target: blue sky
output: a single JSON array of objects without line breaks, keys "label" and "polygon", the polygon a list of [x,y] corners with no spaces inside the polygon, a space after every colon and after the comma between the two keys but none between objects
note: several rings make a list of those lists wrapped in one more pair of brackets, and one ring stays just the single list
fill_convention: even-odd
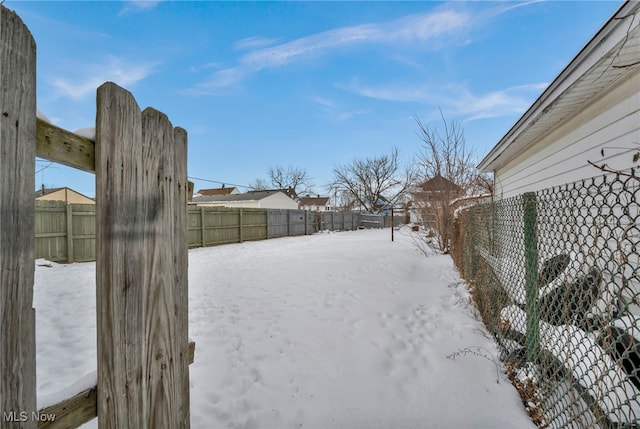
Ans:
[{"label": "blue sky", "polygon": [[[95,90],[103,81],[113,81],[133,92],[141,108],[151,106],[167,114],[174,125],[189,131],[188,175],[233,185],[249,185],[259,178],[266,179],[269,167],[281,166],[305,169],[313,179],[315,193],[327,194],[326,184],[332,179],[334,166],[344,164],[357,157],[380,156],[396,146],[407,163],[421,150],[414,116],[429,125],[440,126],[439,109],[447,119],[460,122],[468,144],[480,158],[488,152],[621,4],[617,1],[443,2],[421,1],[399,2],[189,2],[46,2],[6,0],[5,6],[16,11],[33,33],[37,46],[37,107],[57,125],[69,130],[95,126]],[[55,164],[37,173],[36,184],[51,187],[67,186],[94,197],[94,177]],[[196,189],[220,186],[195,179]],[[37,171],[48,164],[38,162]]]}]

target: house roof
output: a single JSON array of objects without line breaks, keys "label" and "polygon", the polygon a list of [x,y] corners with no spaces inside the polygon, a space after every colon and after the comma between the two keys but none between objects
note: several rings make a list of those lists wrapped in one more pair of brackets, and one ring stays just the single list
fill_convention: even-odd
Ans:
[{"label": "house roof", "polygon": [[278,193],[284,193],[280,190],[261,190],[259,191],[251,191],[239,194],[219,195],[210,195],[194,196],[192,200],[193,203],[213,202],[225,202],[248,201],[258,201]]},{"label": "house roof", "polygon": [[638,52],[640,51],[640,26],[636,14],[640,9],[640,2],[631,0],[623,3],[613,15],[554,80],[497,144],[489,152],[477,166],[483,172],[493,171],[505,165],[532,144],[539,140],[617,83],[639,70]]},{"label": "house roof", "polygon": [[443,191],[462,192],[462,188],[450,180],[440,175],[437,175],[432,178],[424,182],[420,186],[423,191],[427,191],[431,192],[438,191]]},{"label": "house roof", "polygon": [[313,206],[311,205],[320,206],[324,206],[328,204],[329,204],[329,197],[302,197],[304,198],[300,198],[299,202],[300,206]]},{"label": "house roof", "polygon": [[201,195],[226,195],[230,194],[236,190],[236,188],[234,187],[224,187],[220,188],[202,189],[196,192],[200,194]]},{"label": "house roof", "polygon": [[35,197],[36,199],[40,197],[66,189],[69,191],[88,199],[89,200],[93,200],[93,198],[88,197],[83,194],[68,187],[58,187],[56,188],[41,188],[35,191]]},{"label": "house roof", "polygon": [[56,192],[60,190],[64,189],[64,187],[60,187],[56,188],[41,188],[35,191],[35,198],[36,198],[49,194]]}]

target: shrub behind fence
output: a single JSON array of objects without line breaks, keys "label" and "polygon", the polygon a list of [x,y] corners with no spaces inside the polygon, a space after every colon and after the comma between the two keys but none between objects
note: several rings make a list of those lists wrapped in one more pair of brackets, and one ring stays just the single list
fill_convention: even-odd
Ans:
[{"label": "shrub behind fence", "polygon": [[551,427],[637,427],[640,420],[640,217],[640,177],[632,170],[599,177],[474,207],[463,211],[456,220],[452,255],[461,274],[469,283],[484,322],[497,339],[510,376],[522,394],[535,421],[541,425]]}]

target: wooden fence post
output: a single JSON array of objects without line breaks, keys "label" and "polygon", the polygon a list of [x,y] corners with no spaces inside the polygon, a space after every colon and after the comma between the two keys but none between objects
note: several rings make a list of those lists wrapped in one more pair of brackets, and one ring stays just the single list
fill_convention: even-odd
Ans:
[{"label": "wooden fence post", "polygon": [[205,217],[205,208],[204,206],[200,206],[200,210],[201,230],[201,239],[202,247],[206,247],[206,238]]},{"label": "wooden fence post", "polygon": [[71,203],[67,203],[66,208],[67,239],[67,258],[68,262],[74,262],[74,245],[73,222],[73,211]]},{"label": "wooden fence post", "polygon": [[187,319],[186,308],[187,279],[186,264],[186,154],[185,141],[175,142],[176,136],[183,133],[174,129],[165,115],[152,109],[141,112],[132,94],[112,83],[105,83],[98,89],[96,129],[96,255],[98,354],[98,422],[100,428],[189,428]]},{"label": "wooden fence post", "polygon": [[[32,307],[34,276],[34,215],[36,112],[36,46],[30,32],[16,14],[0,5],[0,243],[0,414],[0,428],[36,428],[37,421],[31,413],[36,411],[35,336],[35,312]],[[26,412],[26,421],[21,421],[24,416]]]},{"label": "wooden fence post", "polygon": [[243,241],[243,209],[241,208],[239,208],[239,242],[242,243]]}]

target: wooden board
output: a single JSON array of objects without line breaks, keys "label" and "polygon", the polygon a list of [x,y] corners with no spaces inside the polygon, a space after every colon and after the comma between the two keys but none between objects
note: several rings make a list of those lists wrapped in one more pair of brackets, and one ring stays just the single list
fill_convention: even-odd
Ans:
[{"label": "wooden board", "polygon": [[0,243],[0,353],[0,406],[1,416],[0,425],[3,429],[22,428],[35,428],[37,422],[31,416],[36,409],[35,338],[35,312],[32,307],[34,276],[34,220],[35,158],[36,74],[36,50],[35,43],[29,31],[17,15],[0,5]]},{"label": "wooden board", "polygon": [[36,156],[51,161],[88,172],[95,173],[95,144],[92,140],[85,138],[46,122],[38,118],[36,121],[37,126],[36,131]]}]

